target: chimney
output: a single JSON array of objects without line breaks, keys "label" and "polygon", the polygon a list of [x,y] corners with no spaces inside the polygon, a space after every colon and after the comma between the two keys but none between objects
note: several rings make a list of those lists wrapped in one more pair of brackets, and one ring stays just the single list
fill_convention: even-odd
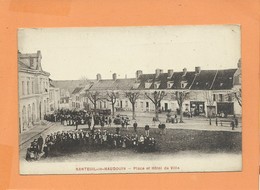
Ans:
[{"label": "chimney", "polygon": [[113,73],[112,77],[114,81],[117,79],[117,74],[115,73]]},{"label": "chimney", "polygon": [[143,74],[142,70],[137,70],[136,73],[136,78],[137,80],[140,76],[141,75]]},{"label": "chimney", "polygon": [[157,69],[155,70],[156,78],[162,73],[163,73],[163,70],[161,69]]},{"label": "chimney", "polygon": [[201,67],[195,67],[195,74],[199,74],[201,70]]},{"label": "chimney", "polygon": [[183,76],[185,76],[187,72],[187,68],[184,68],[183,71]]},{"label": "chimney", "polygon": [[174,70],[173,72],[173,69],[169,69],[168,72],[168,78],[171,78],[173,74]]},{"label": "chimney", "polygon": [[241,68],[241,60],[240,58],[237,64],[237,66],[240,70]]},{"label": "chimney", "polygon": [[96,75],[97,81],[101,80],[101,74],[97,73],[99,74]]}]

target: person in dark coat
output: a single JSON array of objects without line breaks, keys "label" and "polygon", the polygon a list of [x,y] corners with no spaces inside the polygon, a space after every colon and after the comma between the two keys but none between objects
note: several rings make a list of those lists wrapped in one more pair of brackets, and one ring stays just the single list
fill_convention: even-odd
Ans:
[{"label": "person in dark coat", "polygon": [[120,128],[118,127],[116,127],[116,134],[119,134],[120,130]]},{"label": "person in dark coat", "polygon": [[148,138],[149,136],[149,129],[150,129],[149,125],[145,125],[145,133]]},{"label": "person in dark coat", "polygon": [[237,129],[238,126],[238,120],[234,114],[234,124]]},{"label": "person in dark coat", "polygon": [[111,126],[112,120],[110,116],[108,120],[109,122],[109,126]]},{"label": "person in dark coat", "polygon": [[135,121],[133,125],[133,127],[136,134],[137,131],[137,127],[138,125],[136,121]]},{"label": "person in dark coat", "polygon": [[44,141],[42,136],[40,134],[40,136],[37,141],[38,148],[38,152],[41,153],[42,151],[43,145],[43,141]]},{"label": "person in dark coat", "polygon": [[78,123],[79,123],[77,119],[75,121],[76,130],[78,130]]},{"label": "person in dark coat", "polygon": [[230,125],[232,129],[233,131],[235,126],[235,125],[234,121],[231,121]]}]

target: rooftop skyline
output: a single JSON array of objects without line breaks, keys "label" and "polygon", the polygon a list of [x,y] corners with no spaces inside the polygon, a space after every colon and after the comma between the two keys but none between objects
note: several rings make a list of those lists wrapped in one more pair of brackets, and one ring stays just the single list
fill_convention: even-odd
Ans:
[{"label": "rooftop skyline", "polygon": [[213,25],[211,26],[171,26],[149,27],[111,27],[89,28],[60,28],[28,29],[19,29],[18,34],[18,50],[22,53],[35,53],[40,49],[42,56],[42,68],[51,74],[50,78],[57,80],[76,80],[84,77],[88,79],[96,79],[96,74],[100,73],[103,79],[111,79],[113,73],[117,73],[117,78],[134,78],[136,70],[142,70],[144,74],[149,73],[155,73],[155,69],[159,68],[166,72],[169,68],[179,73],[185,67],[189,71],[194,71],[196,66],[200,66],[202,70],[211,69],[222,69],[237,68],[237,64],[240,57],[240,27],[237,25]]}]

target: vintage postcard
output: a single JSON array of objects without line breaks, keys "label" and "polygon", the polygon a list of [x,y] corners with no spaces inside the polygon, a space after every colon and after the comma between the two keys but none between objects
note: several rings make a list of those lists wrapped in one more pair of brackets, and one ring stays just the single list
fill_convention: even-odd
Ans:
[{"label": "vintage postcard", "polygon": [[19,125],[17,129],[19,133],[20,174],[102,174],[125,173],[156,173],[242,171],[242,129],[241,34],[239,25],[207,25],[203,26],[154,26],[132,27],[45,28],[22,28],[18,30],[18,53]]}]

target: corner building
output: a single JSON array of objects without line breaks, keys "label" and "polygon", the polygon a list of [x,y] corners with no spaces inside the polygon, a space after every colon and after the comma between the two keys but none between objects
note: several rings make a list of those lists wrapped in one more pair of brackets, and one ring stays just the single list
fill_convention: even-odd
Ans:
[{"label": "corner building", "polygon": [[37,53],[25,54],[18,52],[18,64],[19,98],[19,132],[21,133],[28,130],[32,127],[37,123],[44,119],[44,115],[49,112],[49,79],[50,73],[43,70],[41,66],[41,62],[42,56],[40,51],[37,51]]}]

